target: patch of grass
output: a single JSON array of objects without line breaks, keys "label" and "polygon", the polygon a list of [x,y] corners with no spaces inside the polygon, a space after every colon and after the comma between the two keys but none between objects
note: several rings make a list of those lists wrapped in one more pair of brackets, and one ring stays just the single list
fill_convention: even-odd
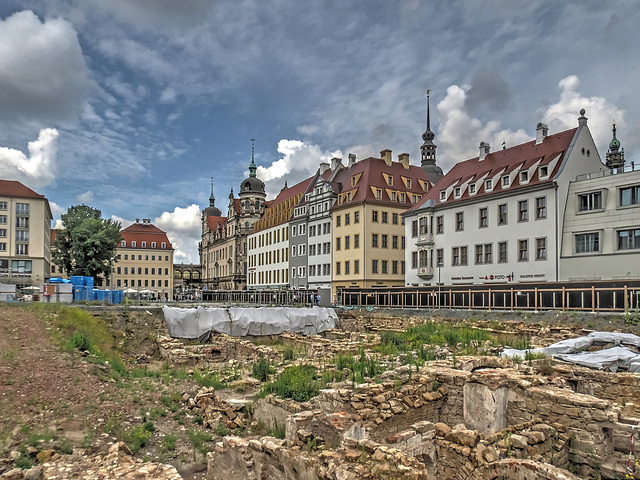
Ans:
[{"label": "patch of grass", "polygon": [[282,352],[284,362],[291,361],[295,360],[297,355],[294,349],[291,345],[287,345]]},{"label": "patch of grass", "polygon": [[195,370],[194,375],[194,379],[199,386],[213,387],[216,390],[226,389],[227,385],[221,381],[218,372],[203,372],[199,370]]},{"label": "patch of grass", "polygon": [[27,470],[33,467],[34,463],[32,459],[29,455],[23,453],[15,460],[14,464],[16,468],[21,468],[19,469]]},{"label": "patch of grass", "polygon": [[160,446],[161,451],[167,452],[171,451],[175,451],[176,447],[177,437],[172,434],[168,434],[163,437],[161,441]]},{"label": "patch of grass", "polygon": [[266,431],[266,435],[281,439],[285,439],[285,425],[279,425],[277,421],[274,420],[274,424],[272,428],[267,428]]},{"label": "patch of grass", "polygon": [[196,430],[187,429],[185,433],[192,444],[195,450],[200,452],[204,458],[209,450],[209,443],[212,439],[212,435],[207,432]]},{"label": "patch of grass", "polygon": [[223,437],[224,436],[228,435],[229,432],[223,422],[219,422],[216,427],[215,430],[216,435]]},{"label": "patch of grass", "polygon": [[147,429],[146,424],[142,425],[138,425],[131,427],[123,432],[123,440],[127,445],[133,453],[136,453],[150,441],[152,437],[152,432]]},{"label": "patch of grass", "polygon": [[28,440],[28,444],[35,447],[42,443],[49,442],[47,441],[56,440],[57,436],[56,432],[48,429],[43,430],[45,431],[39,432],[33,432],[29,434]]},{"label": "patch of grass", "polygon": [[258,395],[263,397],[271,393],[283,398],[290,398],[299,402],[304,402],[309,400],[318,394],[321,386],[316,374],[317,370],[314,366],[308,365],[295,365],[288,368],[275,379],[274,381],[263,386]]}]

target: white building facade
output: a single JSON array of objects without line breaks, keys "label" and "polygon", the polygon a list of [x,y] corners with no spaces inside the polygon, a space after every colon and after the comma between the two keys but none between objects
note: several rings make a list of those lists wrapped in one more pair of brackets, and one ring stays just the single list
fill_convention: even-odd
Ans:
[{"label": "white building facade", "polygon": [[472,284],[556,281],[560,279],[560,255],[565,207],[570,183],[579,174],[606,169],[600,159],[582,110],[577,128],[549,136],[545,125],[538,124],[535,141],[490,153],[488,144],[481,142],[479,157],[456,164],[415,207],[405,212],[405,235],[407,240],[405,285],[412,286],[447,284]]}]

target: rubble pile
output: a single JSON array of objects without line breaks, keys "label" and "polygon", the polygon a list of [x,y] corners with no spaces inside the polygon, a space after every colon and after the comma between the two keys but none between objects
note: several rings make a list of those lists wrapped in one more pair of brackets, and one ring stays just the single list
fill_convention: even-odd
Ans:
[{"label": "rubble pile", "polygon": [[47,462],[27,470],[23,470],[16,468],[0,475],[1,480],[101,480],[105,479],[116,480],[182,480],[174,466],[151,462],[145,462],[131,457],[132,453],[124,443],[111,444],[107,454],[100,454],[87,456],[76,453],[72,455],[64,455],[52,454]]},{"label": "rubble pile", "polygon": [[183,394],[183,400],[194,415],[201,415],[203,419],[203,426],[211,428],[216,428],[220,423],[229,430],[233,430],[237,428],[243,428],[246,424],[246,419],[244,414],[245,402],[227,402],[222,400],[216,395],[214,387],[202,387],[194,397],[190,397],[188,393]]}]

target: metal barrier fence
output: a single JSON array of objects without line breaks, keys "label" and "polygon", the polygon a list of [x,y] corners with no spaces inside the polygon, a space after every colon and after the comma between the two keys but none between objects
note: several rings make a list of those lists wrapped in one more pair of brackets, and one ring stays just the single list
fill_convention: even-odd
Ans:
[{"label": "metal barrier fence", "polygon": [[489,286],[485,285],[472,286],[412,287],[385,289],[344,289],[338,293],[338,302],[345,306],[372,306],[390,308],[431,308],[502,310],[547,310],[609,312],[626,312],[640,309],[640,281],[631,281],[619,286],[616,282],[606,282],[595,284],[544,284],[532,285],[526,284]]},{"label": "metal barrier fence", "polygon": [[304,304],[311,304],[311,295],[318,292],[315,290],[245,290],[240,291],[206,290],[202,290],[202,300],[210,302],[233,304],[280,305],[287,305],[299,303]]}]

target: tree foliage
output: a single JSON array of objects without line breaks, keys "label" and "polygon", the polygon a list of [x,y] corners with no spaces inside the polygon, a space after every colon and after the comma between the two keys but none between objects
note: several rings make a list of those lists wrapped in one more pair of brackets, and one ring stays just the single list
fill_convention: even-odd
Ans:
[{"label": "tree foliage", "polygon": [[121,238],[120,230],[121,226],[119,222],[101,218],[101,211],[85,205],[71,206],[61,217],[64,228],[56,237],[54,244],[53,262],[69,275],[93,276],[100,285],[102,277],[108,280],[110,274],[110,268],[115,259],[115,253]]}]

